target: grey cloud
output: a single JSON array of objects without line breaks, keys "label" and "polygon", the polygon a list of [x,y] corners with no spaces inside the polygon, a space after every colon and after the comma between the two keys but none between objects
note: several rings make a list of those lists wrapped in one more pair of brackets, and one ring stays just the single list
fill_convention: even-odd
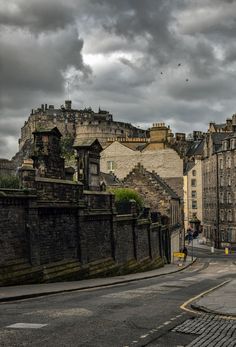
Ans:
[{"label": "grey cloud", "polygon": [[17,100],[21,98],[24,103],[28,97],[28,94],[37,93],[41,91],[45,93],[49,92],[53,94],[62,94],[64,89],[64,82],[63,71],[72,66],[88,75],[89,69],[84,65],[81,53],[83,45],[83,41],[79,39],[77,30],[70,26],[67,31],[58,31],[55,33],[35,39],[27,32],[13,32],[5,38],[3,32],[0,36],[1,45],[0,58],[2,62],[0,70],[1,74],[2,91],[0,97],[1,106],[6,107],[13,103],[9,98],[9,93],[15,96]]},{"label": "grey cloud", "polygon": [[74,12],[73,10],[74,6],[74,2],[66,2],[59,0],[39,0],[24,0],[12,1],[8,4],[3,0],[1,0],[0,3],[2,11],[0,9],[0,21],[1,25],[17,27],[27,28],[31,31],[36,33],[41,32],[54,31],[60,29],[64,29],[68,25],[74,22]]},{"label": "grey cloud", "polygon": [[[236,1],[222,0],[71,0],[65,2],[61,0],[40,1],[16,0],[10,1],[0,0],[1,7],[0,14],[1,31],[0,36],[1,49],[0,54],[1,65],[0,118],[7,120],[1,123],[2,137],[13,155],[12,139],[32,108],[42,103],[53,103],[60,106],[65,97],[65,80],[71,80],[71,96],[75,107],[91,106],[96,109],[100,105],[113,113],[115,118],[135,123],[140,122],[148,125],[158,120],[169,122],[177,131],[190,131],[199,127],[206,128],[208,121],[214,119],[221,122],[234,111],[235,106],[234,97],[235,93],[234,80],[235,73],[234,62],[236,58],[234,40],[236,29],[234,14]],[[85,64],[87,58],[90,63],[90,67]],[[210,9],[210,16],[206,13]]]}]

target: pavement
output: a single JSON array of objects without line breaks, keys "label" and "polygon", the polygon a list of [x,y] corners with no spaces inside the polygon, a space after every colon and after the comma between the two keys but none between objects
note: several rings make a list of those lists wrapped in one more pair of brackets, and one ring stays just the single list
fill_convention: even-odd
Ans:
[{"label": "pavement", "polygon": [[[191,304],[191,307],[199,311],[225,316],[236,317],[236,280],[229,280],[224,282],[220,285],[205,293],[198,299]],[[200,242],[202,241],[196,238],[193,242],[193,247],[211,251],[211,247]],[[225,250],[214,249],[214,253],[219,254],[223,254]],[[189,249],[191,246],[189,244]]]},{"label": "pavement", "polygon": [[[161,268],[145,272],[105,278],[99,278],[75,281],[25,285],[0,287],[0,302],[12,301],[60,293],[90,289],[109,286],[141,280],[166,275],[184,270],[195,262],[197,258],[188,256],[186,262],[180,266],[177,264],[168,264]],[[197,310],[210,313],[227,316],[236,317],[236,280],[223,282],[223,285],[217,287],[205,293],[198,299],[191,303],[191,307]],[[210,250],[209,246],[201,244],[198,240],[194,240],[194,247]]]},{"label": "pavement", "polygon": [[225,283],[221,286],[201,297],[200,299],[191,304],[191,307],[197,310],[209,313],[226,316],[236,317],[236,295],[235,297],[236,289],[236,280],[232,280]]},{"label": "pavement", "polygon": [[0,287],[0,302],[3,302],[19,300],[36,297],[66,292],[89,289],[108,286],[125,283],[166,275],[184,270],[195,262],[197,258],[187,257],[186,262],[182,264],[167,264],[163,267],[154,270],[121,276],[110,277],[104,278],[99,278],[75,281],[50,283],[25,285],[11,286]]}]

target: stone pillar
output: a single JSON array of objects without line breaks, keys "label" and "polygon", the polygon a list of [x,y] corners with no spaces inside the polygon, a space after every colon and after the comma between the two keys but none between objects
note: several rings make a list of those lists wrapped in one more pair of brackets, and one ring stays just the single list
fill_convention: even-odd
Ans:
[{"label": "stone pillar", "polygon": [[20,184],[20,188],[33,189],[35,188],[35,181],[36,171],[32,166],[23,163],[21,168],[20,168],[18,173],[19,175]]}]

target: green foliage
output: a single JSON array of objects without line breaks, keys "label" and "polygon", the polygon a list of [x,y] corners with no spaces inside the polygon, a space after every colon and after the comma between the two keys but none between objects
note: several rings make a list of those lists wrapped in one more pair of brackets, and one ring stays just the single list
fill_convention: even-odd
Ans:
[{"label": "green foliage", "polygon": [[135,200],[139,208],[143,207],[143,200],[139,193],[134,190],[127,188],[115,188],[117,189],[112,189],[111,192],[115,194],[115,202],[118,203],[125,203],[130,201],[131,200]]},{"label": "green foliage", "polygon": [[6,188],[15,189],[19,189],[19,181],[18,177],[14,176],[0,175],[0,188]]}]

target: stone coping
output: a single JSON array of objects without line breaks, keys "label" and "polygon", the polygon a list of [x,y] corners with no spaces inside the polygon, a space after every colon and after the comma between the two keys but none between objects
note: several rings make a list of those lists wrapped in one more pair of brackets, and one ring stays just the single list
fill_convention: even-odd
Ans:
[{"label": "stone coping", "polygon": [[78,186],[82,186],[84,185],[80,182],[76,181],[77,182],[73,181],[60,179],[53,178],[39,177],[35,177],[35,182],[53,183],[60,184],[64,184]]}]

